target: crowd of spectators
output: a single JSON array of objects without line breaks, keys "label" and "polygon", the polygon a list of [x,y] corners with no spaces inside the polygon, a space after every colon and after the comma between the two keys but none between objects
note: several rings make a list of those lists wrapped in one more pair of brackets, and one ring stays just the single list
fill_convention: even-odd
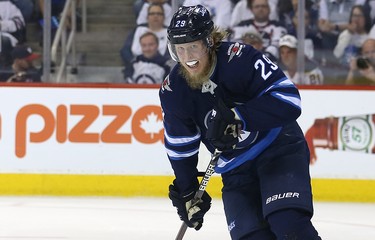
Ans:
[{"label": "crowd of spectators", "polygon": [[[263,52],[266,56],[280,65],[288,77],[298,84],[370,84],[375,85],[375,57],[370,48],[375,42],[367,39],[375,39],[375,1],[369,0],[306,0],[304,16],[305,28],[304,52],[305,60],[305,71],[304,76],[298,76],[297,69],[297,54],[298,0],[177,0],[177,4],[186,6],[200,4],[204,6],[209,10],[216,25],[230,33],[228,40],[246,43]],[[164,32],[163,38],[159,40],[159,53],[168,59],[168,54],[162,50],[166,48],[166,28],[172,15],[171,6],[171,1],[165,0],[135,0],[134,7],[137,18],[137,26],[125,42],[124,47],[121,52],[124,61],[125,67],[130,66],[135,62],[136,57],[142,54],[139,44],[139,37],[147,31],[154,32],[150,27],[151,21],[158,21],[150,17],[150,5],[161,5],[163,14],[164,28],[160,31]],[[131,42],[133,48],[128,48]]]},{"label": "crowd of spectators", "polygon": [[[263,52],[268,58],[278,63],[292,80],[299,84],[370,84],[375,85],[375,59],[372,48],[374,44],[370,39],[375,39],[375,1],[369,0],[306,0],[304,16],[305,28],[305,75],[311,77],[295,77],[295,60],[297,48],[293,44],[285,45],[285,39],[292,41],[297,37],[298,21],[298,0],[176,0],[177,5],[204,5],[209,11],[216,25],[229,32],[228,40],[246,43]],[[163,74],[151,74],[156,78],[148,82],[159,83],[168,74],[168,70],[175,64],[170,58],[167,48],[167,28],[173,13],[171,0],[134,0],[134,11],[136,18],[136,25],[124,40],[124,44],[120,52],[124,65],[124,82],[139,83],[146,80],[138,81],[136,76],[145,76],[140,65],[147,65],[150,72],[158,72]],[[40,25],[40,41],[42,41],[43,15],[43,8],[44,0],[0,0],[0,81],[6,81],[16,73],[13,67],[15,60],[13,50],[19,46],[30,50],[26,36],[26,27],[29,22],[34,21]],[[51,31],[57,28],[60,15],[66,0],[51,0],[53,22]],[[311,73],[312,68],[317,75],[316,80],[312,80]],[[280,44],[284,35],[284,47]],[[156,45],[158,51],[152,52]]]},{"label": "crowd of spectators", "polygon": [[123,61],[125,65],[124,71],[124,76],[125,82],[132,83],[149,83],[160,84],[168,73],[173,63],[170,58],[167,48],[167,34],[166,17],[170,21],[172,10],[170,5],[166,2],[162,0],[152,0],[143,4],[138,15],[137,21],[139,23],[128,36],[120,52]]},{"label": "crowd of spectators", "polygon": [[[39,49],[42,45],[43,35],[43,29],[44,25],[43,21],[44,5],[44,0],[0,0],[0,82],[41,82],[41,63],[40,54],[34,53],[30,46],[27,36],[27,26],[31,23],[37,23],[40,32],[32,34],[38,34],[39,38]],[[59,19],[65,5],[66,0],[51,0],[51,16],[52,14],[51,31],[54,32],[57,28],[59,23]]]}]

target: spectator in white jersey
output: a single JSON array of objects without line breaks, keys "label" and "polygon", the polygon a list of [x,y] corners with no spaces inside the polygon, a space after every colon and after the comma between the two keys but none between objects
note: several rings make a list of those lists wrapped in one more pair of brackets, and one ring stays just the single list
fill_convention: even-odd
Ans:
[{"label": "spectator in white jersey", "polygon": [[284,35],[280,40],[279,46],[280,56],[280,67],[283,69],[284,73],[293,83],[301,85],[319,85],[323,84],[324,79],[323,74],[317,63],[310,59],[305,56],[305,71],[303,76],[300,76],[297,70],[297,40],[294,36],[290,35]]},{"label": "spectator in white jersey", "polygon": [[[241,22],[247,20],[252,19],[254,16],[250,8],[251,0],[240,0],[239,2],[234,5],[231,17],[230,26],[233,27],[237,25]],[[270,12],[270,17],[269,15],[270,20],[274,20],[278,21],[279,20],[279,16],[277,12],[277,6],[280,1],[278,0],[269,0]]]},{"label": "spectator in white jersey", "polygon": [[319,5],[319,14],[318,25],[320,30],[324,33],[331,34],[337,36],[342,31],[348,28],[350,15],[351,10],[354,5],[364,5],[366,0],[320,0]]},{"label": "spectator in white jersey", "polygon": [[124,78],[127,83],[148,84],[160,84],[164,79],[169,72],[171,67],[172,60],[168,58],[161,55],[158,51],[158,38],[154,33],[150,32],[146,32],[141,36],[139,40],[142,51],[142,55],[137,56],[130,66],[126,67],[124,71]]},{"label": "spectator in white jersey", "polygon": [[267,56],[271,58],[278,59],[278,48],[279,40],[282,35],[286,34],[286,29],[280,26],[279,22],[269,19],[270,12],[270,8],[267,0],[250,0],[250,8],[254,15],[254,19],[247,20],[240,23],[236,26],[232,28],[232,34],[231,38],[235,41],[239,41],[243,35],[247,32],[252,31],[256,31],[262,36],[264,53]]},{"label": "spectator in white jersey", "polygon": [[[323,60],[325,67],[328,69],[340,68],[339,64],[336,58],[333,54],[333,50],[336,46],[339,34],[343,31],[348,28],[350,15],[351,10],[354,5],[363,5],[366,0],[320,0],[319,5],[319,11],[318,26],[320,31],[322,35],[322,46],[324,50],[324,55],[320,56]],[[340,78],[343,76],[335,76],[334,72],[330,73],[328,71],[327,75],[330,78]]]},{"label": "spectator in white jersey", "polygon": [[199,4],[203,6],[208,10],[215,25],[219,27],[224,30],[229,28],[230,26],[230,21],[232,13],[232,8],[233,6],[231,1],[229,0],[185,0],[183,4],[183,6],[190,6],[197,5]]},{"label": "spectator in white jersey", "polygon": [[148,9],[148,15],[147,19],[148,23],[137,26],[132,33],[128,35],[123,47],[120,52],[122,58],[125,65],[129,65],[132,60],[136,57],[142,54],[142,52],[139,40],[142,35],[147,32],[151,32],[155,34],[158,38],[159,44],[158,50],[162,56],[169,56],[167,49],[167,29],[164,25],[164,8],[159,4],[151,4]]},{"label": "spectator in white jersey", "polygon": [[147,24],[148,20],[148,8],[153,4],[158,4],[162,5],[164,12],[164,25],[167,26],[169,25],[172,15],[173,14],[171,5],[169,4],[167,0],[147,0],[146,2],[145,0],[141,7],[139,13],[136,13],[137,17],[136,22],[137,25]]},{"label": "spectator in white jersey", "polygon": [[354,5],[351,11],[348,28],[341,32],[338,38],[338,40],[333,52],[334,55],[344,68],[348,69],[351,58],[356,56],[360,54],[360,49],[362,45],[367,38],[372,25],[369,11],[365,10],[363,5]]}]

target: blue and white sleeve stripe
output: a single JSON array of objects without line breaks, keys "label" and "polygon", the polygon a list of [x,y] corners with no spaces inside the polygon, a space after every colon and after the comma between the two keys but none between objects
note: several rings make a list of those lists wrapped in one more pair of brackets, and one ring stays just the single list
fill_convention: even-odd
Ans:
[{"label": "blue and white sleeve stripe", "polygon": [[294,106],[300,109],[301,109],[301,101],[300,97],[296,94],[291,94],[276,92],[272,92],[271,95],[277,98]]},{"label": "blue and white sleeve stripe", "polygon": [[196,134],[192,136],[172,136],[165,131],[164,133],[165,137],[165,146],[168,157],[172,160],[180,160],[191,157],[195,155],[199,152],[199,148],[200,144],[201,136],[199,129],[196,130],[198,130]]},{"label": "blue and white sleeve stripe", "polygon": [[170,136],[165,130],[165,141],[167,141],[169,145],[174,146],[178,146],[187,145],[200,140],[201,135],[199,131],[195,136],[187,137],[174,137]]},{"label": "blue and white sleeve stripe", "polygon": [[197,148],[187,152],[180,152],[174,151],[170,149],[166,148],[167,155],[168,155],[171,160],[180,160],[193,156],[199,152],[199,148]]}]

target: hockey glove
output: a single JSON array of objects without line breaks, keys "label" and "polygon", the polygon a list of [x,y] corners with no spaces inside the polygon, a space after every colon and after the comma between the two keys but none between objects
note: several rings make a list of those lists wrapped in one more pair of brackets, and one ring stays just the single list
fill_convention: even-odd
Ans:
[{"label": "hockey glove", "polygon": [[195,191],[194,191],[189,194],[185,196],[181,196],[176,187],[172,183],[169,187],[169,197],[172,201],[173,206],[177,208],[177,212],[181,220],[184,221],[187,226],[196,229],[194,230],[199,230],[202,226],[203,222],[203,218],[206,212],[210,209],[211,205],[211,198],[206,191],[201,198],[197,201],[194,199]]},{"label": "hockey glove", "polygon": [[233,111],[224,105],[225,104],[219,99],[217,106],[215,106],[208,121],[208,127],[206,137],[212,144],[217,150],[224,151],[233,150],[239,141],[238,136],[239,138],[239,132],[241,128],[242,122],[239,120],[235,119],[235,115]]}]

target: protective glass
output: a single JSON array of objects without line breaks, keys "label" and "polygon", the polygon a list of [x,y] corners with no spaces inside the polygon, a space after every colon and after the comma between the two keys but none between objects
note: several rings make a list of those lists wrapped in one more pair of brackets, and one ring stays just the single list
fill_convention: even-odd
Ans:
[{"label": "protective glass", "polygon": [[186,61],[191,60],[198,60],[208,52],[208,46],[201,40],[197,41],[195,41],[190,43],[178,44],[173,44],[168,41],[168,49],[171,56],[174,61],[180,62],[181,61],[180,57],[181,58]]}]

